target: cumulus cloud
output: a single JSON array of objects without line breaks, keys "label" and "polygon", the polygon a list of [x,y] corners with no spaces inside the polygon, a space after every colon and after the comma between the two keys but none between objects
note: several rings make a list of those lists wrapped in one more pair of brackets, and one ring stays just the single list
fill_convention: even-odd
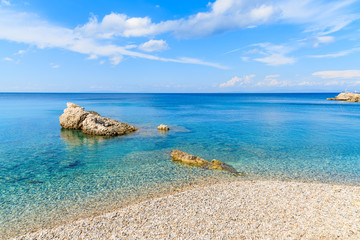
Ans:
[{"label": "cumulus cloud", "polygon": [[277,78],[281,76],[277,74],[273,75],[267,75],[264,80],[259,82],[254,85],[257,86],[262,86],[275,87],[275,86],[279,87],[283,87],[291,85],[292,84],[287,81],[279,81]]},{"label": "cumulus cloud", "polygon": [[[105,16],[99,21],[96,16],[92,16],[87,24],[77,27],[77,31],[100,38],[111,38],[116,36],[129,37],[152,36],[164,33],[171,32],[180,37],[186,38],[206,36],[239,29],[253,28],[259,25],[272,23],[275,22],[297,24],[305,25],[307,32],[316,32],[323,35],[338,31],[352,22],[359,19],[359,14],[354,13],[352,6],[357,0],[334,1],[328,2],[324,1],[312,0],[301,1],[295,0],[284,0],[275,2],[267,0],[243,1],[245,0],[217,0],[208,4],[208,10],[186,17],[174,20],[167,20],[156,23],[149,17],[130,17],[125,14],[117,13],[112,13]],[[318,41],[329,41],[331,38],[323,38],[319,37]]]},{"label": "cumulus cloud", "polygon": [[242,86],[247,85],[251,83],[251,79],[255,77],[255,75],[246,75],[242,77],[240,77],[236,76],[231,79],[228,81],[220,84],[219,87],[223,88],[227,87]]},{"label": "cumulus cloud", "polygon": [[177,36],[186,38],[193,37],[200,37],[248,27],[263,24],[272,21],[275,17],[280,15],[279,9],[266,1],[256,1],[230,0],[218,0],[208,5],[209,11],[198,13],[181,19],[164,21],[157,23],[152,22],[151,18],[147,17],[130,17],[125,14],[113,13],[106,15],[100,22],[96,16],[92,16],[87,24],[78,27],[76,30],[85,34],[102,38],[111,38],[116,36],[129,37],[152,36],[163,33],[172,32]]},{"label": "cumulus cloud", "polygon": [[150,40],[142,44],[138,47],[139,49],[146,52],[163,51],[168,49],[168,44],[163,40]]},{"label": "cumulus cloud", "polygon": [[149,17],[130,17],[125,14],[112,13],[107,15],[99,22],[97,16],[92,16],[89,20],[89,22],[82,26],[77,27],[75,30],[79,32],[88,36],[94,36],[98,38],[102,38],[109,39],[117,36],[126,37],[136,37],[154,35],[170,31],[172,29],[177,25],[176,21],[169,21],[157,23],[153,23]]},{"label": "cumulus cloud", "polygon": [[[100,19],[95,16],[91,16],[88,22],[73,29],[53,25],[35,15],[22,12],[16,12],[0,8],[0,39],[2,39],[34,45],[40,48],[61,48],[91,56],[105,57],[112,58],[116,56],[128,56],[160,61],[199,64],[216,67],[226,68],[218,64],[192,59],[173,59],[160,57],[135,51],[135,47],[120,46],[102,41],[102,39],[115,39],[119,37],[148,37],[152,38],[160,34],[171,33],[180,38],[190,38],[207,36],[241,29],[252,28],[263,24],[280,23],[303,25],[308,32],[312,32],[318,37],[315,44],[330,42],[333,38],[326,35],[340,30],[359,18],[360,14],[356,13],[353,7],[357,0],[336,0],[328,2],[323,0],[307,0],[303,1],[293,0],[281,0],[277,1],[263,0],[246,1],[242,0],[217,0],[207,5],[207,10],[179,19],[154,22],[149,16],[132,17],[125,14],[112,12]],[[271,50],[269,46],[264,48],[265,55],[254,60],[271,65],[278,65],[294,63],[295,59],[285,55],[289,53],[283,50],[279,51]],[[167,44],[150,41],[144,44],[138,47],[147,52],[163,50]],[[3,6],[11,3],[7,0],[1,0]]]},{"label": "cumulus cloud", "polygon": [[360,70],[344,70],[342,71],[326,71],[316,72],[311,75],[316,76],[317,76],[324,79],[330,79],[335,78],[348,79],[359,78],[360,76]]},{"label": "cumulus cloud", "polygon": [[[108,57],[112,63],[117,63],[120,56],[128,56],[136,58],[140,58],[159,61],[194,64],[209,66],[223,69],[227,67],[218,64],[191,58],[182,58],[176,59],[168,58],[164,58],[152,55],[129,50],[130,48],[102,42],[91,37],[82,35],[76,30],[58,26],[51,24],[43,20],[36,15],[22,12],[21,13],[8,10],[0,9],[0,39],[3,39],[15,42],[28,44],[36,46],[41,49],[48,48],[60,48],[83,54],[89,55],[91,60],[95,56]],[[135,20],[131,22],[136,22]]]}]

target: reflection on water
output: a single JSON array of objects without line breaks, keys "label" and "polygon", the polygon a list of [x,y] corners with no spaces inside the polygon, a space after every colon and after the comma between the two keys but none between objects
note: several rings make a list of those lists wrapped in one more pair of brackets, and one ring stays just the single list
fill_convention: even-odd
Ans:
[{"label": "reflection on water", "polygon": [[88,135],[82,132],[77,130],[67,129],[61,128],[60,133],[61,138],[65,143],[68,147],[75,147],[81,145],[87,145],[90,147],[94,145],[96,145],[95,146],[100,144],[105,140],[110,138],[112,137],[100,136]]}]

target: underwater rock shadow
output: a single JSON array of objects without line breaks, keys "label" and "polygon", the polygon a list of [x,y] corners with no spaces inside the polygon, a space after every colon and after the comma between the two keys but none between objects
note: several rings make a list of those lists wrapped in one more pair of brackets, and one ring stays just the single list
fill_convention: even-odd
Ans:
[{"label": "underwater rock shadow", "polygon": [[100,136],[88,135],[80,131],[76,130],[66,129],[62,128],[60,131],[60,136],[63,141],[67,146],[71,147],[75,147],[84,145],[91,146],[95,146],[100,144],[106,140],[112,138],[110,137],[104,136]]}]

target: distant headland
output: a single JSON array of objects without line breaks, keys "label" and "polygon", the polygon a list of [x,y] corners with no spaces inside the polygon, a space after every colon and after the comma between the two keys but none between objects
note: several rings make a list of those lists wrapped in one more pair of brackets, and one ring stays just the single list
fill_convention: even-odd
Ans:
[{"label": "distant headland", "polygon": [[334,98],[327,98],[327,100],[332,100],[343,101],[356,102],[360,102],[360,94],[351,92],[343,92],[345,93],[341,93]]}]

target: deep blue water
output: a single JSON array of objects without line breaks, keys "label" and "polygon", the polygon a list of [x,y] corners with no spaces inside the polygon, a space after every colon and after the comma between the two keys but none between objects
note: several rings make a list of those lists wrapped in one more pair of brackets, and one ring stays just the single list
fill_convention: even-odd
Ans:
[{"label": "deep blue water", "polygon": [[[216,159],[226,162],[245,174],[247,178],[294,180],[360,185],[360,103],[326,101],[326,97],[334,97],[337,93],[307,94],[19,94],[1,93],[0,101],[0,238],[18,234],[39,227],[48,226],[89,214],[104,211],[148,194],[155,194],[202,177],[227,175],[222,173],[179,165],[171,162],[167,150],[180,149],[209,160]],[[125,136],[109,138],[86,136],[76,131],[60,129],[58,118],[66,107],[66,102],[73,102],[101,114],[138,127],[138,132]],[[172,129],[166,134],[159,133],[155,128],[162,123],[167,124]]]}]

